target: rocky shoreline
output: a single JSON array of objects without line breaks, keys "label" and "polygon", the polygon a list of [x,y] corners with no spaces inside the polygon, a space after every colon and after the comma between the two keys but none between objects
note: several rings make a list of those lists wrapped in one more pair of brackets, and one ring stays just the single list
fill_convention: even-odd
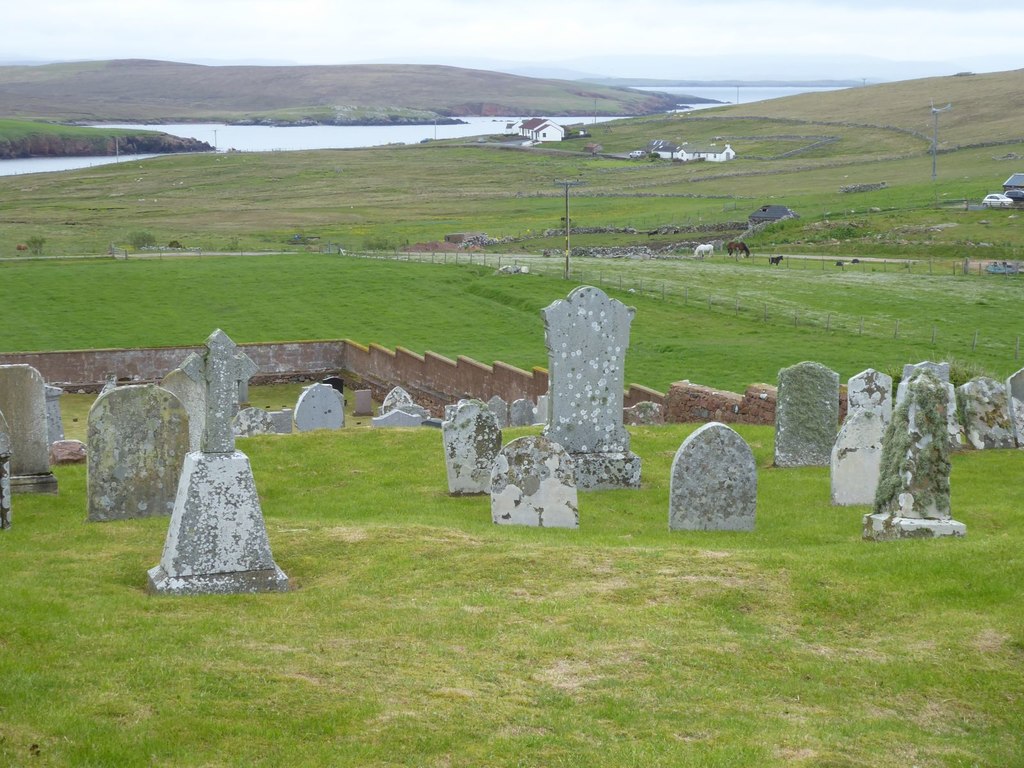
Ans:
[{"label": "rocky shoreline", "polygon": [[76,137],[40,133],[17,138],[0,140],[0,160],[54,157],[78,157],[153,154],[165,154],[214,151],[214,147],[206,142],[191,138],[184,138],[162,133],[151,133],[131,135]]}]

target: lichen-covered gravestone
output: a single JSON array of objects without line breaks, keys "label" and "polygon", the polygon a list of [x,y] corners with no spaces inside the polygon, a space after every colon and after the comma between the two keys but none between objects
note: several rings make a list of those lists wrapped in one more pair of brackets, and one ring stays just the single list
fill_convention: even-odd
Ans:
[{"label": "lichen-covered gravestone", "polygon": [[260,408],[249,406],[240,409],[233,419],[233,432],[236,437],[248,437],[278,433],[278,426],[272,413]]},{"label": "lichen-covered gravestone", "polygon": [[669,530],[703,530],[749,531],[754,529],[756,508],[757,482],[756,463],[751,449],[737,432],[725,425],[715,421],[703,425],[686,438],[678,450],[672,464],[670,480]]},{"label": "lichen-covered gravestone", "polygon": [[877,414],[885,426],[891,420],[893,405],[892,377],[876,370],[870,368],[850,378],[847,385],[847,418],[859,411],[870,411]]},{"label": "lichen-covered gravestone", "polygon": [[11,443],[7,422],[2,412],[0,412],[0,530],[11,527],[12,521],[10,478],[10,465]]},{"label": "lichen-covered gravestone", "polygon": [[189,418],[189,451],[200,451],[206,415],[206,389],[202,382],[195,381],[179,367],[165,375],[159,385],[177,396],[187,411]]},{"label": "lichen-covered gravestone", "polygon": [[627,424],[645,426],[664,424],[665,422],[662,404],[651,401],[641,401],[635,405],[624,409],[624,422]]},{"label": "lichen-covered gravestone", "polygon": [[866,408],[857,408],[848,414],[840,430],[830,455],[830,471],[831,503],[838,506],[870,504],[874,501],[880,471],[883,437],[888,424],[879,412]]},{"label": "lichen-covered gravestone", "polygon": [[175,395],[155,384],[117,387],[98,397],[90,408],[87,427],[87,491],[88,521],[103,521],[130,519],[171,514],[184,459],[189,450],[189,428],[187,411]]},{"label": "lichen-covered gravestone", "polygon": [[6,417],[11,445],[10,476],[9,482],[12,493],[27,493],[54,494],[58,492],[58,483],[49,466],[49,448],[44,383],[43,378],[34,367],[23,364],[10,365],[0,365],[0,410]]},{"label": "lichen-covered gravestone", "polygon": [[925,370],[932,373],[941,384],[946,395],[947,402],[946,415],[947,420],[946,427],[947,441],[951,450],[957,450],[963,447],[965,440],[956,405],[956,395],[954,386],[950,381],[950,364],[946,362],[937,363],[929,361],[924,361],[916,364],[906,364],[903,369],[902,378],[897,390],[895,405],[901,404],[906,395],[908,382],[918,373]]},{"label": "lichen-covered gravestone", "polygon": [[976,449],[1002,449],[1015,447],[1014,427],[1012,421],[1006,389],[1002,383],[988,377],[977,377],[956,388],[958,406],[963,415],[966,440]]},{"label": "lichen-covered gravestone", "polygon": [[608,296],[597,287],[585,286],[574,289],[565,300],[557,300],[543,310],[549,365],[550,420],[543,434],[566,449],[574,460],[577,487],[586,489],[640,488],[641,458],[630,451],[630,437],[623,424],[624,366],[634,309]]},{"label": "lichen-covered gravestone", "polygon": [[499,451],[493,466],[491,480],[491,501],[492,521],[497,524],[522,525],[537,527],[579,528],[577,489],[574,478],[573,461],[564,448],[542,436],[525,436],[512,441]]},{"label": "lichen-covered gravestone", "polygon": [[504,428],[509,426],[510,422],[510,418],[509,407],[505,400],[497,395],[493,395],[487,402],[489,408],[495,416],[499,428]]},{"label": "lichen-covered gravestone", "polygon": [[493,414],[484,402],[477,400],[466,400],[459,403],[451,417],[442,423],[442,440],[444,449],[449,495],[485,494],[491,491],[491,473],[496,456],[501,447],[502,433]]},{"label": "lichen-covered gravestone", "polygon": [[1013,424],[1016,442],[1019,447],[1024,447],[1024,367],[1010,376],[1006,382],[1006,390],[1011,419]]},{"label": "lichen-covered gravestone", "polygon": [[226,334],[218,329],[207,339],[205,353],[189,355],[181,370],[206,387],[206,416],[200,451],[187,453],[160,564],[149,570],[148,591],[166,594],[196,594],[283,591],[288,590],[288,578],[273,560],[251,467],[245,454],[235,449],[232,422],[237,405],[238,382],[251,377],[257,368],[250,358],[240,351]]},{"label": "lichen-covered gravestone", "polygon": [[534,405],[529,399],[523,398],[519,398],[512,402],[509,408],[509,416],[510,426],[514,427],[531,426],[534,422]]},{"label": "lichen-covered gravestone", "polygon": [[828,466],[838,427],[839,403],[839,375],[817,362],[803,362],[779,371],[775,427],[774,464],[779,467]]},{"label": "lichen-covered gravestone", "polygon": [[895,410],[884,437],[879,481],[874,502],[874,511],[863,518],[863,538],[871,540],[888,540],[902,538],[926,538],[949,535],[962,536],[966,534],[966,526],[950,517],[950,463],[946,427],[949,402],[944,384],[930,371],[925,370],[914,375],[907,384],[905,397]]},{"label": "lichen-covered gravestone", "polygon": [[341,393],[333,386],[323,383],[316,383],[303,389],[299,396],[294,412],[294,427],[301,432],[325,429],[334,430],[344,428],[344,399]]}]

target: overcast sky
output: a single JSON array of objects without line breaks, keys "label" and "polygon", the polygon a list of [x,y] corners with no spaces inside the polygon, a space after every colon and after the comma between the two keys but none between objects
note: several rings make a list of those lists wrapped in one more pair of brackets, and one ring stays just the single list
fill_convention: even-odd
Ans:
[{"label": "overcast sky", "polygon": [[[798,68],[807,77],[879,77],[866,57],[909,63],[938,62],[937,72],[893,68],[893,79],[930,74],[950,74],[963,69],[979,72],[1024,68],[1024,0],[927,0],[786,1],[722,0],[698,3],[675,0],[508,0],[210,0],[37,0],[5,4],[0,59],[6,62],[143,58],[206,63],[340,64],[382,62],[477,66],[488,63],[558,64],[610,76],[666,76],[691,79],[746,78],[759,71],[766,78],[792,77]],[[686,57],[684,71],[649,71],[659,60],[648,57]]]}]

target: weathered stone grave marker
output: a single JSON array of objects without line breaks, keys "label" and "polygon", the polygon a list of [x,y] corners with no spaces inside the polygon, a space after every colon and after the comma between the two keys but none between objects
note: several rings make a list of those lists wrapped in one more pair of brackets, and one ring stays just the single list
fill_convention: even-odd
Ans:
[{"label": "weathered stone grave marker", "polygon": [[160,564],[149,570],[148,589],[153,593],[188,594],[284,591],[288,589],[288,578],[273,560],[251,467],[245,454],[235,449],[232,421],[237,405],[238,382],[249,378],[258,370],[252,360],[237,347],[225,333],[219,329],[207,338],[205,353],[189,355],[181,370],[206,387],[206,415],[201,451],[187,453]]},{"label": "weathered stone grave marker", "polygon": [[10,466],[11,442],[7,422],[2,412],[0,412],[0,530],[10,528],[12,523],[11,491],[10,486]]},{"label": "weathered stone grave marker", "polygon": [[847,418],[852,414],[858,411],[865,410],[871,411],[879,415],[884,425],[891,420],[893,405],[892,377],[882,372],[870,368],[850,378],[847,384]]},{"label": "weathered stone grave marker", "polygon": [[165,375],[159,385],[177,396],[180,401],[187,411],[189,419],[189,451],[201,451],[202,437],[205,425],[206,413],[206,389],[203,383],[195,380],[180,368],[176,368]]},{"label": "weathered stone grave marker", "polygon": [[634,310],[594,287],[583,286],[573,290],[565,300],[557,300],[543,310],[549,366],[550,421],[543,431],[545,436],[563,447],[573,457],[577,487],[585,489],[639,488],[641,473],[641,458],[630,451],[630,437],[623,424],[624,364]]},{"label": "weathered stone grave marker", "polygon": [[55,442],[64,440],[64,433],[62,417],[60,406],[60,397],[65,393],[62,388],[46,384],[45,389],[46,409],[48,433],[48,443],[51,444]]},{"label": "weathered stone grave marker", "polygon": [[947,403],[945,410],[947,422],[946,430],[949,447],[954,450],[962,448],[965,442],[965,437],[959,419],[956,404],[956,395],[954,386],[950,381],[950,366],[948,362],[937,363],[929,361],[925,361],[915,364],[908,364],[904,365],[901,381],[897,389],[896,403],[897,407],[905,398],[909,381],[918,373],[924,370],[928,370],[935,375],[941,384],[946,395]]},{"label": "weathered stone grave marker", "polygon": [[912,377],[907,383],[904,397],[895,410],[883,442],[880,476],[874,503],[874,511],[863,518],[863,538],[871,540],[886,540],[902,538],[925,538],[950,535],[964,536],[967,526],[950,518],[950,467],[946,412],[949,402],[945,386],[930,370],[923,370]]},{"label": "weathered stone grave marker", "polygon": [[1016,442],[1019,447],[1024,447],[1024,367],[1007,378],[1006,389],[1008,400],[1008,405],[1014,429]]},{"label": "weathered stone grave marker", "polygon": [[774,463],[779,467],[828,466],[838,427],[839,405],[839,375],[817,362],[803,362],[779,371],[775,429]]},{"label": "weathered stone grave marker", "polygon": [[976,449],[1002,449],[1016,447],[1015,433],[1006,387],[1000,382],[988,377],[976,377],[956,389],[957,402],[964,419],[963,427],[967,442]]},{"label": "weathered stone grave marker", "polygon": [[873,503],[878,482],[883,436],[892,415],[892,377],[870,368],[848,379],[848,405],[846,417],[830,453],[830,474],[831,504],[842,506]]},{"label": "weathered stone grave marker", "polygon": [[87,512],[89,521],[110,521],[171,514],[184,459],[189,449],[188,414],[180,400],[170,392],[155,385],[148,384],[117,387],[98,397],[90,408],[87,426]]},{"label": "weathered stone grave marker", "polygon": [[500,450],[495,460],[491,477],[491,502],[492,520],[497,524],[520,525],[539,527],[579,528],[577,491],[574,479],[573,460],[561,446],[542,436],[525,436],[512,441]]},{"label": "weathered stone grave marker", "polygon": [[278,426],[272,413],[260,408],[249,406],[240,409],[233,419],[233,432],[236,437],[248,437],[278,433]]},{"label": "weathered stone grave marker", "polygon": [[487,402],[489,408],[495,416],[498,427],[502,429],[509,426],[510,422],[510,418],[509,407],[505,400],[497,395],[493,395]]},{"label": "weathered stone grave marker", "polygon": [[12,493],[58,493],[57,478],[50,472],[48,431],[45,396],[45,384],[39,372],[31,366],[23,364],[10,365],[0,365],[0,410],[6,417],[11,445],[10,472],[10,488]]},{"label": "weathered stone grave marker", "polygon": [[467,495],[488,493],[491,488],[491,473],[497,454],[501,447],[502,435],[493,414],[484,402],[478,400],[464,400],[457,405],[450,419],[444,421],[442,425],[442,439],[445,458],[449,495]]},{"label": "weathered stone grave marker", "polygon": [[301,432],[324,429],[334,430],[343,428],[345,423],[344,414],[344,398],[336,388],[324,383],[317,383],[304,388],[300,394],[294,412],[295,429]]},{"label": "weathered stone grave marker", "polygon": [[355,400],[353,414],[358,417],[372,416],[372,390],[364,389],[354,391]]},{"label": "weathered stone grave marker", "polygon": [[753,452],[741,436],[728,426],[717,422],[711,422],[701,426],[684,440],[673,460],[670,482],[669,530],[702,530],[749,531],[754,529],[756,508],[757,472]]},{"label": "weathered stone grave marker", "polygon": [[511,427],[515,427],[530,426],[534,424],[534,404],[528,399],[524,398],[520,398],[513,401],[509,408],[509,421]]}]

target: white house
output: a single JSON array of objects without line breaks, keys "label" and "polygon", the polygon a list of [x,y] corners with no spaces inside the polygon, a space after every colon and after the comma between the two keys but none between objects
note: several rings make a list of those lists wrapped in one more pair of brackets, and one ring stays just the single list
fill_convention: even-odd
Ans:
[{"label": "white house", "polygon": [[565,129],[561,126],[550,121],[544,118],[533,118],[522,121],[519,126],[519,134],[533,141],[539,142],[562,141],[565,135]]},{"label": "white house", "polygon": [[737,155],[728,143],[722,149],[718,149],[714,144],[707,147],[702,147],[685,145],[681,148],[683,157],[679,158],[685,161],[700,160],[704,160],[710,162],[726,162],[734,159]]}]

